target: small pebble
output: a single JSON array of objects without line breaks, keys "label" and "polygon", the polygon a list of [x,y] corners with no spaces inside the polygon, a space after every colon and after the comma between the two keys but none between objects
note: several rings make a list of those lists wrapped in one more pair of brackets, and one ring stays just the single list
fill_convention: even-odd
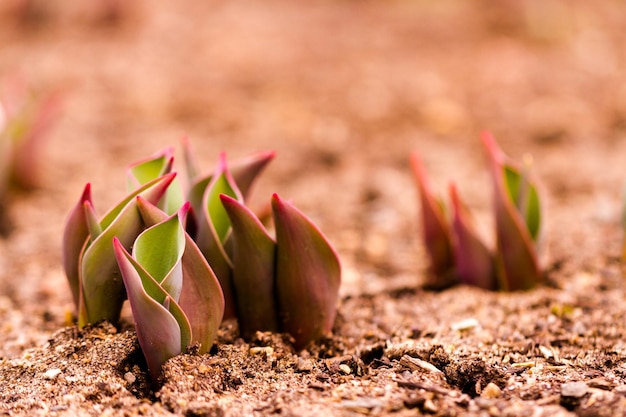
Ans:
[{"label": "small pebble", "polygon": [[500,388],[495,384],[491,382],[486,385],[484,389],[482,390],[481,397],[491,399],[500,397],[502,392]]},{"label": "small pebble", "polygon": [[47,379],[49,380],[53,380],[63,372],[61,370],[57,368],[53,368],[46,371],[43,376]]},{"label": "small pebble", "polygon": [[473,318],[470,318],[454,323],[451,325],[451,329],[457,331],[465,331],[470,330],[474,328],[479,327],[479,323],[477,319]]},{"label": "small pebble", "polygon": [[339,368],[344,374],[349,375],[352,371],[350,367],[346,364],[341,364],[340,363]]},{"label": "small pebble", "polygon": [[125,381],[129,384],[133,384],[136,380],[136,379],[135,375],[131,372],[126,372],[124,375],[124,377]]},{"label": "small pebble", "polygon": [[582,398],[588,391],[588,387],[586,383],[581,381],[571,382],[565,383],[561,385],[561,397],[578,398]]}]

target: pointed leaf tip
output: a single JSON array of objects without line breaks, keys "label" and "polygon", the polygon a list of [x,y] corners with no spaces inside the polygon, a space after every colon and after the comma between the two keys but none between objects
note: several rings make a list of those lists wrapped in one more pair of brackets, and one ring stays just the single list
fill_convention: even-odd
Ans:
[{"label": "pointed leaf tip", "polygon": [[280,317],[283,329],[294,337],[296,349],[300,349],[331,331],[336,312],[341,275],[339,258],[334,249],[318,228],[301,212],[290,204],[281,200],[277,194],[272,195],[272,206],[276,231],[276,282]]},{"label": "pointed leaf tip", "polygon": [[232,227],[233,266],[233,283],[236,296],[238,318],[241,334],[248,341],[256,331],[279,331],[278,320],[275,296],[275,259],[276,245],[259,220],[248,208],[232,197],[222,194],[220,199],[230,219]]},{"label": "pointed leaf tip", "polygon": [[190,335],[189,325],[183,313],[175,302],[141,266],[132,257],[117,238],[113,238],[113,249],[123,280],[134,317],[138,340],[146,359],[152,380],[156,382],[160,374],[163,364],[170,358],[179,354],[189,341]]},{"label": "pointed leaf tip", "polygon": [[410,157],[411,167],[417,184],[418,194],[421,204],[421,220],[424,245],[430,259],[430,273],[427,279],[427,286],[435,288],[445,288],[456,282],[454,267],[454,257],[452,245],[450,228],[444,210],[443,203],[437,199],[431,189],[430,183],[419,153],[413,152]]},{"label": "pointed leaf tip", "polygon": [[[538,284],[542,279],[536,248],[533,242],[532,232],[539,234],[539,203],[535,188],[530,186],[531,212],[525,212],[529,207],[523,208],[523,214],[517,206],[517,199],[528,201],[521,197],[528,186],[519,169],[507,162],[507,158],[490,133],[483,133],[482,139],[489,158],[493,187],[493,193],[496,227],[497,254],[496,259],[497,274],[501,288],[508,291],[525,290],[532,288]],[[530,230],[526,215],[532,223]]]},{"label": "pointed leaf tip", "polygon": [[454,238],[454,245],[453,245],[456,268],[456,273],[461,282],[471,285],[477,286],[484,289],[495,290],[497,285],[493,264],[493,257],[476,232],[470,212],[467,208],[461,201],[456,188],[455,184],[450,184],[449,191],[453,209],[453,216],[452,227]]},{"label": "pointed leaf tip", "polygon": [[66,221],[63,236],[63,248],[62,253],[64,269],[69,283],[75,305],[78,309],[80,288],[79,279],[79,262],[80,254],[90,234],[89,230],[88,221],[84,208],[84,204],[91,203],[92,199],[91,194],[91,183],[86,184],[79,200],[70,212]]}]

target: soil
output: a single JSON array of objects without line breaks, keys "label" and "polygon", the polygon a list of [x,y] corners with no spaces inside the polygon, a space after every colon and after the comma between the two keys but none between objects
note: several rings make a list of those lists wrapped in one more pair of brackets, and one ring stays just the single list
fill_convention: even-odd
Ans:
[{"label": "soil", "polygon": [[[64,109],[40,155],[40,187],[29,193],[13,193],[6,205],[12,230],[0,243],[0,413],[6,415],[166,415],[203,416],[278,415],[387,416],[599,416],[626,415],[626,312],[622,265],[621,197],[626,173],[626,9],[620,0],[597,2],[535,1],[318,1],[298,3],[281,0],[264,1],[90,2],[11,1],[0,5],[0,74],[18,73],[42,91],[62,91]],[[151,385],[128,311],[118,328],[106,322],[80,331],[70,322],[73,306],[59,258],[64,219],[88,181],[92,183],[96,207],[101,214],[125,193],[124,167],[177,141],[186,134],[208,172],[223,149],[232,159],[263,149],[275,149],[277,156],[254,189],[253,205],[264,207],[273,191],[292,201],[321,227],[341,255],[343,274],[339,311],[332,335],[302,351],[294,351],[286,335],[259,333],[249,344],[239,338],[236,322],[225,322],[211,354],[186,353],[167,362],[160,385]],[[492,231],[490,186],[478,134],[483,128],[491,130],[507,153],[518,160],[530,153],[546,194],[549,260],[546,285],[525,293],[496,293],[460,286],[436,293],[422,288],[428,264],[420,240],[416,192],[407,161],[410,151],[419,150],[435,186],[443,191],[453,179],[488,239]]]}]

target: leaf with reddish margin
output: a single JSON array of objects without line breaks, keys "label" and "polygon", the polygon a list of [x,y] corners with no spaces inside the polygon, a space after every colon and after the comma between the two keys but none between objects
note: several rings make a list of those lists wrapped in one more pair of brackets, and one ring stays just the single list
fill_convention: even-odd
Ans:
[{"label": "leaf with reddish margin", "polygon": [[92,199],[91,194],[91,185],[87,183],[78,202],[69,213],[65,225],[63,237],[62,252],[64,269],[69,283],[73,298],[74,304],[78,309],[79,301],[79,257],[85,243],[89,236],[89,232],[84,205],[85,201],[91,203]]},{"label": "leaf with reddish margin", "polygon": [[497,281],[494,268],[494,261],[491,253],[479,237],[474,226],[473,220],[466,206],[461,202],[455,185],[451,184],[449,190],[453,209],[452,232],[453,230],[454,243],[453,247],[454,251],[456,268],[456,273],[460,281],[466,284],[476,286],[484,289],[493,290],[497,289]]},{"label": "leaf with reddish margin", "polygon": [[334,249],[316,226],[300,211],[274,194],[272,198],[272,207],[276,231],[277,252],[276,259],[276,280],[279,315],[283,331],[288,332],[295,340],[294,346],[298,349],[304,348],[307,344],[318,339],[331,331],[336,313],[341,275],[339,259]]},{"label": "leaf with reddish margin", "polygon": [[225,245],[231,231],[229,219],[219,197],[222,193],[238,200],[243,199],[226,165],[225,155],[223,153],[220,157],[220,162],[216,171],[204,192],[201,211],[199,214],[197,235],[195,241],[217,277],[222,287],[225,301],[224,318],[236,318],[236,311],[232,278],[232,262],[226,250]]},{"label": "leaf with reddish margin", "polygon": [[[182,257],[183,279],[182,289],[178,303],[185,313],[189,321],[192,332],[192,338],[191,343],[199,343],[199,353],[206,353],[213,344],[224,313],[224,299],[220,284],[206,260],[188,233],[185,233],[185,250]],[[138,196],[138,207],[144,221],[148,226],[167,220],[167,214],[155,206]],[[184,218],[189,208],[189,203],[185,203],[179,212],[179,217]]]},{"label": "leaf with reddish margin", "polygon": [[494,188],[494,205],[496,222],[497,254],[496,258],[497,266],[497,272],[500,282],[500,288],[506,291],[526,290],[535,287],[542,279],[535,247],[529,230],[522,216],[516,207],[512,197],[512,191],[507,186],[506,175],[510,175],[512,169],[506,162],[506,158],[491,134],[484,132],[481,137],[488,156]]},{"label": "leaf with reddish margin", "polygon": [[127,180],[129,191],[133,190],[154,179],[171,172],[173,167],[174,153],[174,147],[168,147],[158,152],[150,157],[131,164],[127,169]]},{"label": "leaf with reddish margin", "polygon": [[231,164],[229,169],[236,184],[243,198],[246,199],[249,195],[253,184],[256,179],[274,157],[276,152],[270,151],[263,151],[235,161]]},{"label": "leaf with reddish margin", "polygon": [[249,340],[256,331],[270,331],[275,332],[279,330],[275,294],[275,259],[276,245],[254,213],[237,200],[226,195],[220,195],[221,201],[230,219],[232,227],[233,263],[233,279],[240,332],[245,339]]},{"label": "leaf with reddish margin", "polygon": [[[120,208],[116,205],[101,222],[103,230],[94,241],[88,241],[79,258],[79,280],[81,288],[79,306],[79,327],[102,320],[108,320],[114,323],[118,320],[125,294],[124,288],[115,259],[111,242],[113,237],[117,237],[125,247],[129,248],[144,228],[143,222],[137,209],[136,196],[140,195],[154,204],[158,202],[165,192],[176,174],[172,173],[156,179],[143,186],[133,194],[133,198],[126,198],[122,201],[127,203]],[[111,220],[112,213],[117,214]]]},{"label": "leaf with reddish margin", "polygon": [[[271,151],[262,151],[234,161],[229,166],[229,170],[236,185],[244,199],[248,197],[253,184],[256,179],[275,156],[275,152]],[[204,190],[215,174],[214,172],[204,176],[200,176],[196,161],[193,156],[193,152],[187,138],[183,138],[182,142],[185,160],[190,184],[190,194],[187,199],[192,202],[192,206],[196,212],[200,203],[200,198]],[[219,158],[223,158],[222,154]]]},{"label": "leaf with reddish margin", "polygon": [[138,340],[144,354],[153,381],[157,381],[164,363],[169,359],[181,353],[189,344],[191,340],[191,330],[186,317],[181,308],[159,284],[127,251],[118,239],[113,238],[113,250],[122,275],[135,321]]},{"label": "leaf with reddish margin", "polygon": [[[172,172],[174,161],[174,147],[169,147],[148,158],[135,163],[128,168],[127,173],[128,189],[132,190],[146,183],[164,175]],[[157,205],[169,214],[173,214],[181,207],[184,202],[184,195],[178,178],[175,178],[172,182],[165,195]]]},{"label": "leaf with reddish margin", "polygon": [[455,271],[454,258],[450,230],[443,209],[443,204],[434,197],[427,175],[418,152],[412,152],[410,159],[412,170],[418,187],[418,191],[421,203],[421,215],[424,244],[430,259],[430,275],[427,281],[427,287],[439,289],[450,286],[458,281]]}]

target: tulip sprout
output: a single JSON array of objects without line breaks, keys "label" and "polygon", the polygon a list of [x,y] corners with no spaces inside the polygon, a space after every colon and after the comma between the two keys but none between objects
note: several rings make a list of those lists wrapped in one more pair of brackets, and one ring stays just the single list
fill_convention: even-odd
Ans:
[{"label": "tulip sprout", "polygon": [[[38,162],[37,158],[44,138],[51,125],[57,117],[59,109],[58,97],[52,94],[44,95],[35,94],[28,90],[28,86],[16,79],[12,79],[0,85],[0,223],[5,221],[4,207],[7,203],[6,195],[10,188],[28,190],[34,188],[37,184],[37,170]],[[6,232],[4,224],[0,224],[2,231]]]},{"label": "tulip sprout", "polygon": [[469,211],[461,201],[455,185],[451,184],[449,192],[452,203],[452,220],[448,221],[443,203],[434,197],[419,154],[411,154],[411,164],[417,184],[422,208],[421,213],[424,243],[430,259],[430,272],[427,284],[432,287],[441,288],[460,282],[488,289],[497,289],[510,291],[530,289],[543,280],[537,253],[541,248],[543,216],[538,187],[530,175],[527,165],[519,166],[505,156],[489,133],[483,133],[482,141],[488,155],[490,173],[493,184],[493,205],[495,217],[496,245],[495,251],[490,251],[478,236]]},{"label": "tulip sprout", "polygon": [[77,310],[79,327],[102,320],[118,321],[124,300],[128,298],[133,313],[139,342],[147,361],[153,380],[157,381],[163,362],[196,344],[200,353],[207,352],[213,343],[217,329],[223,318],[238,318],[243,338],[249,339],[259,330],[288,332],[293,338],[295,347],[299,349],[330,332],[336,315],[340,277],[339,258],[329,242],[304,214],[274,194],[271,201],[276,237],[271,237],[257,216],[243,204],[254,180],[274,156],[273,152],[260,153],[234,163],[230,170],[222,153],[216,170],[208,175],[199,175],[189,147],[185,141],[185,158],[190,186],[184,191],[174,170],[173,150],[169,148],[130,166],[127,172],[130,193],[99,220],[91,198],[91,185],[87,184],[78,202],[68,216],[63,239],[63,262]]}]

